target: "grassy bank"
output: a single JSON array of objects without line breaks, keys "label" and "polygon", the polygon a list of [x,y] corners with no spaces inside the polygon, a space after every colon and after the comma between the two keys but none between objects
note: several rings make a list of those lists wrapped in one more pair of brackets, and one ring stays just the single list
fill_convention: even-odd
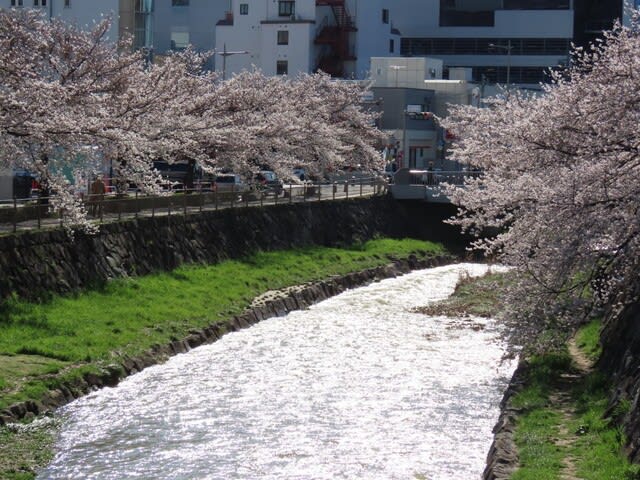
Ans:
[{"label": "grassy bank", "polygon": [[[610,390],[608,380],[591,368],[600,355],[600,321],[593,321],[579,330],[572,341],[562,349],[529,358],[525,387],[509,401],[518,413],[515,437],[520,463],[518,470],[512,475],[511,480],[640,480],[640,466],[629,464],[622,450],[624,435],[620,428],[605,416]],[[495,316],[501,308],[500,290],[508,280],[508,274],[490,274],[476,279],[462,279],[452,296],[440,302],[417,309],[425,314],[459,316],[463,315]],[[620,417],[625,411],[614,412],[614,417]],[[630,405],[621,405],[622,410]]]},{"label": "grassy bank", "polygon": [[[163,344],[186,337],[190,331],[224,320],[243,311],[255,297],[267,291],[387,264],[393,259],[405,258],[412,254],[423,257],[447,254],[441,245],[410,239],[399,240],[377,239],[345,249],[313,247],[288,251],[264,252],[239,260],[227,261],[211,266],[186,266],[173,271],[139,278],[115,280],[98,290],[87,291],[70,297],[57,297],[39,305],[12,298],[0,308],[0,409],[23,400],[38,400],[47,390],[86,372],[98,370],[126,356],[138,355],[156,344]],[[12,432],[5,428],[0,430],[0,479],[32,479],[34,468],[46,460],[46,444],[51,441],[50,429]]]},{"label": "grassy bank", "polygon": [[612,480],[631,480],[640,478],[640,469],[635,465],[630,465],[623,453],[624,435],[619,427],[605,416],[610,390],[608,381],[600,373],[589,368],[588,364],[596,360],[599,353],[599,322],[593,322],[580,330],[569,348],[531,358],[526,387],[512,399],[512,406],[522,409],[517,421],[515,437],[520,459],[520,468],[512,475],[512,480],[553,480],[557,479]]}]

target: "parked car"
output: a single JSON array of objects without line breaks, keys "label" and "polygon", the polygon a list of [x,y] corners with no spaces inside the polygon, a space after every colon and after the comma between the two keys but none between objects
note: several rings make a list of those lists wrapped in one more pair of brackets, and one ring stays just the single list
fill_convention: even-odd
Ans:
[{"label": "parked car", "polygon": [[243,201],[250,190],[248,185],[243,181],[240,175],[232,173],[217,174],[213,186],[213,190],[216,191],[218,196],[221,201]]},{"label": "parked car", "polygon": [[306,180],[306,173],[304,168],[300,166],[293,168],[293,173],[299,180],[304,181]]},{"label": "parked car", "polygon": [[273,171],[263,170],[256,174],[255,178],[256,184],[263,192],[268,193],[272,193],[276,196],[278,196],[282,193],[283,189],[283,184],[282,182]]},{"label": "parked car", "polygon": [[248,186],[242,180],[240,175],[232,173],[226,173],[224,174],[217,174],[215,181],[215,190],[218,192],[234,192],[241,193],[245,192],[249,190]]},{"label": "parked car", "polygon": [[164,187],[168,189],[179,190],[185,188],[193,188],[195,183],[201,180],[202,173],[195,163],[186,161],[181,162],[171,163],[161,160],[157,160],[153,162],[153,166],[161,175],[164,181]]}]

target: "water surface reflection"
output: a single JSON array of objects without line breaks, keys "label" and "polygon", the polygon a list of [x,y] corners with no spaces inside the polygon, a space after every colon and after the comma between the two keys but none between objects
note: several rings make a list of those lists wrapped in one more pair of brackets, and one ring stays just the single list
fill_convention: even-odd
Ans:
[{"label": "water surface reflection", "polygon": [[450,295],[461,272],[477,275],[484,273],[486,266],[463,264],[420,271],[344,293],[306,310],[266,321],[148,369],[123,381],[118,387],[101,390],[66,406],[62,411],[64,423],[55,459],[38,477],[42,479],[332,479],[412,479],[447,480],[480,478],[503,390],[515,364],[500,362],[504,350],[492,321],[474,318],[471,323],[485,325],[480,331],[460,326],[460,320],[410,313],[410,309]]}]

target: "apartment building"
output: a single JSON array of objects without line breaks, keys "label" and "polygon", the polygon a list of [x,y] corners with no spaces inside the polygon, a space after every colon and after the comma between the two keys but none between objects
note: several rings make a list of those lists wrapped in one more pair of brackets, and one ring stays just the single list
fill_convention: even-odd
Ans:
[{"label": "apartment building", "polygon": [[[312,72],[320,69],[338,77],[362,79],[370,75],[370,57],[396,56],[437,58],[443,61],[445,79],[451,67],[466,67],[468,81],[533,85],[545,80],[547,68],[567,63],[571,41],[585,46],[611,25],[616,18],[629,19],[622,0],[0,0],[0,8],[37,8],[50,17],[59,17],[82,26],[89,26],[102,15],[112,15],[114,23],[110,35],[114,41],[119,35],[132,34],[136,48],[147,47],[158,55],[192,45],[199,50],[218,50],[215,68],[228,74],[256,66],[270,75]],[[227,53],[222,60],[225,45]]]},{"label": "apartment building", "polygon": [[153,3],[153,48],[159,55],[169,50],[180,50],[192,45],[201,50],[212,50],[215,46],[215,34],[216,24],[231,8],[231,0],[157,0],[148,3]]},{"label": "apartment building", "polygon": [[[123,0],[0,0],[0,8],[6,9],[13,8],[31,8],[40,10],[42,14],[49,18],[59,18],[83,28],[91,28],[95,21],[101,18],[108,15],[112,17],[113,21],[109,34],[109,39],[116,41],[120,32],[120,4]],[[132,3],[134,0],[127,0]]]},{"label": "apartment building", "polygon": [[[394,0],[233,0],[229,12],[217,23],[215,31],[215,43],[218,49],[249,53],[226,56],[225,69],[226,73],[239,71],[254,65],[268,75],[294,75],[300,72],[313,72],[319,69],[337,77],[348,78],[366,78],[370,70],[370,57],[400,54],[400,35],[393,25],[390,10]],[[217,61],[216,70],[223,70],[222,62]]]}]

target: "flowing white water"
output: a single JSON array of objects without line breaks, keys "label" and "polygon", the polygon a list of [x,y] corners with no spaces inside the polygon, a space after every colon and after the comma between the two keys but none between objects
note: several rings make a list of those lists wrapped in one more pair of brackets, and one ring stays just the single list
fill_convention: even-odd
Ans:
[{"label": "flowing white water", "polygon": [[[200,347],[126,379],[115,388],[107,388],[80,399],[62,409],[64,423],[53,462],[39,474],[38,479],[328,479],[402,479],[457,480],[479,479],[492,438],[491,430],[497,418],[499,400],[516,364],[501,361],[504,349],[493,320],[428,317],[408,310],[451,295],[460,274],[481,275],[486,266],[466,264],[423,270],[344,293],[306,310],[264,321],[248,329],[228,335],[214,344]],[[470,323],[484,325],[484,329],[471,328]]]}]

